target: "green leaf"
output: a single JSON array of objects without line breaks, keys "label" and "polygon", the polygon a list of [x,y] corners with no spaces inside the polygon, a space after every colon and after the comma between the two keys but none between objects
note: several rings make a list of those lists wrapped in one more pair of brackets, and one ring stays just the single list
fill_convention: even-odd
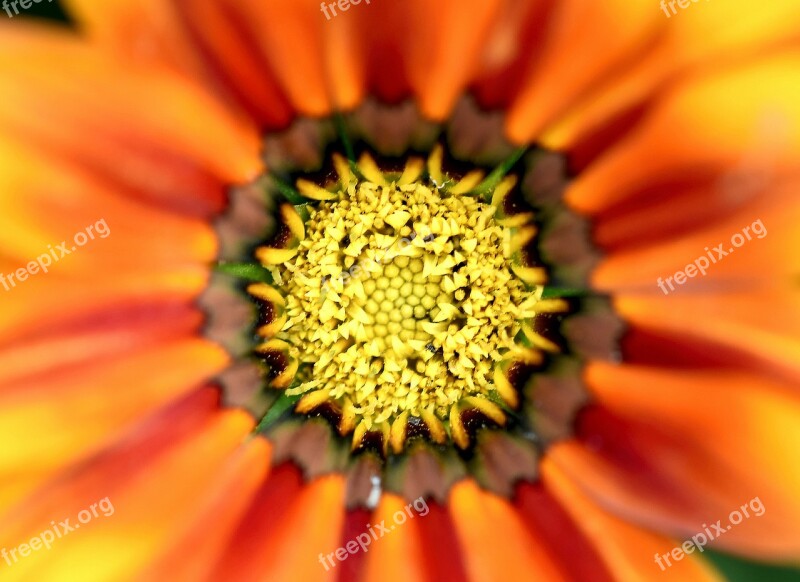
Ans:
[{"label": "green leaf", "polygon": [[310,219],[309,204],[300,204],[294,206],[296,211],[301,218],[304,223],[308,222]]},{"label": "green leaf", "polygon": [[276,423],[302,396],[301,394],[289,396],[284,391],[272,405],[261,420],[255,432],[261,432],[266,430]]},{"label": "green leaf", "polygon": [[558,298],[565,297],[576,297],[585,295],[587,291],[583,289],[565,288],[546,286],[542,295],[542,299]]},{"label": "green leaf", "polygon": [[512,153],[512,155],[503,162],[488,175],[474,190],[470,192],[470,195],[479,195],[488,200],[490,194],[525,153],[528,147],[520,147]]},{"label": "green leaf", "polygon": [[729,582],[797,582],[800,578],[800,569],[788,566],[769,565],[709,550],[705,550],[705,555],[724,575]]},{"label": "green leaf", "polygon": [[352,144],[347,133],[344,118],[341,113],[336,113],[334,116],[334,121],[338,135],[342,143],[345,153],[350,165],[351,170],[358,176],[360,173],[357,166],[355,154]]},{"label": "green leaf", "polygon": [[251,263],[218,263],[215,267],[215,271],[225,274],[250,281],[271,284],[273,280],[272,274],[265,268],[260,265]]},{"label": "green leaf", "polygon": [[296,206],[309,203],[309,200],[301,195],[293,186],[273,176],[274,183],[281,195],[290,203]]}]

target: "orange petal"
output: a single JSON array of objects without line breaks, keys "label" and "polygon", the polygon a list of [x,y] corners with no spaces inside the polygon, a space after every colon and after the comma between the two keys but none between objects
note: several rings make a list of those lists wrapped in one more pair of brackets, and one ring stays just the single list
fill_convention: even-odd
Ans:
[{"label": "orange petal", "polygon": [[143,580],[163,580],[192,582],[209,579],[213,569],[225,550],[231,536],[250,506],[268,470],[270,446],[263,438],[256,438],[250,441],[234,454],[215,482],[209,484],[207,493],[192,519],[180,524],[181,531],[169,545],[158,553],[159,559],[139,577]]},{"label": "orange petal", "polygon": [[160,306],[184,303],[195,297],[207,280],[209,270],[205,267],[181,268],[175,267],[170,272],[154,273],[152,277],[145,278],[138,274],[121,273],[95,280],[88,286],[86,282],[65,279],[52,272],[45,277],[38,275],[8,291],[2,290],[3,300],[0,304],[0,343],[69,329],[73,326],[89,326],[93,320],[107,321],[125,317],[126,313],[141,313],[147,309],[158,314]]},{"label": "orange petal", "polygon": [[85,321],[74,320],[64,329],[49,328],[44,333],[30,337],[17,335],[12,342],[0,351],[0,369],[4,370],[0,383],[0,393],[7,387],[23,381],[29,382],[49,378],[71,368],[95,364],[122,354],[135,352],[143,348],[181,338],[189,338],[202,322],[202,315],[192,306],[179,304],[155,303],[140,309],[130,309],[124,312],[96,313]]},{"label": "orange petal", "polygon": [[[5,507],[58,471],[98,451],[143,418],[195,388],[208,377],[222,369],[228,358],[219,348],[200,341],[184,339],[180,341],[160,342],[134,350],[129,346],[121,353],[111,354],[99,361],[92,359],[91,346],[87,346],[87,361],[54,372],[0,385],[0,437],[19,444],[4,449],[0,455],[0,473],[4,474],[0,506]],[[158,370],[158,373],[133,374],[132,370],[147,371]],[[75,349],[80,344],[77,338],[70,348]]]},{"label": "orange petal", "polygon": [[363,101],[367,88],[366,68],[368,55],[372,48],[366,44],[361,27],[362,20],[353,13],[357,10],[366,12],[373,8],[364,1],[359,5],[351,4],[349,12],[341,18],[335,17],[325,23],[323,34],[325,66],[332,100],[337,110],[344,111],[356,108]]},{"label": "orange petal", "polygon": [[410,41],[406,46],[410,79],[418,96],[421,111],[431,119],[444,119],[450,112],[459,96],[472,79],[485,39],[503,4],[502,0],[440,0],[432,11],[429,1],[423,0],[408,0],[409,11],[416,16],[413,32],[407,35]]},{"label": "orange petal", "polygon": [[509,112],[507,130],[512,140],[521,143],[535,141],[547,125],[551,124],[567,111],[570,105],[575,103],[579,96],[616,68],[629,61],[651,41],[658,29],[665,25],[664,19],[648,0],[610,0],[606,2],[588,4],[580,0],[565,0],[558,4],[552,15],[542,51],[524,76],[523,85]]},{"label": "orange petal", "polygon": [[595,504],[582,493],[578,487],[558,468],[557,463],[545,460],[542,467],[546,489],[555,497],[570,514],[574,522],[596,547],[608,570],[614,573],[614,580],[672,580],[682,582],[722,582],[722,578],[695,552],[679,561],[671,561],[671,566],[659,567],[655,557],[671,551],[673,547],[680,546],[679,542],[654,533],[623,520]]},{"label": "orange petal", "polygon": [[216,94],[230,107],[244,110],[256,123],[281,127],[291,119],[291,109],[267,63],[254,45],[252,35],[247,31],[253,24],[240,10],[240,6],[216,0],[200,0],[192,2],[191,8],[176,3],[153,0],[138,2],[115,0],[100,15],[92,3],[84,0],[66,0],[69,9],[95,42],[138,64],[170,68],[190,76]]},{"label": "orange petal", "polygon": [[90,0],[62,0],[69,14],[80,24],[81,28],[92,40],[106,49],[150,65],[169,66],[190,71],[200,67],[189,36],[180,26],[181,18],[176,3],[157,0],[144,0],[137,2],[126,0],[110,0],[104,4],[104,10],[100,13]]},{"label": "orange petal", "polygon": [[481,581],[512,580],[516,579],[561,580],[562,576],[541,542],[533,537],[511,505],[506,500],[484,491],[470,480],[463,480],[452,488],[450,501],[451,511],[460,542],[464,548],[464,555],[470,580]]},{"label": "orange petal", "polygon": [[[194,29],[200,43],[207,44],[208,23],[223,15],[231,22],[230,33],[239,37],[220,39],[209,48],[210,56],[217,58],[231,51],[231,46],[243,45],[241,50],[251,53],[247,59],[254,62],[247,72],[249,76],[237,84],[239,93],[249,94],[251,86],[259,87],[258,77],[274,78],[284,98],[296,112],[314,116],[328,115],[334,106],[343,109],[353,107],[363,97],[364,81],[359,30],[351,12],[326,19],[317,0],[296,0],[290,3],[277,1],[235,0],[223,2],[222,10],[209,10],[204,18],[193,9],[187,11],[186,19],[194,23]],[[227,58],[226,67],[244,68],[232,58]],[[218,0],[206,0],[210,6],[219,5]],[[367,8],[351,5],[348,10]],[[211,30],[219,27],[212,25]]]},{"label": "orange petal", "polygon": [[673,177],[702,171],[707,174],[720,175],[731,171],[748,158],[767,159],[774,175],[787,175],[796,170],[800,149],[800,117],[800,87],[796,72],[800,66],[800,53],[786,51],[733,69],[689,78],[664,96],[648,111],[647,118],[637,125],[636,132],[613,148],[578,177],[567,190],[566,200],[580,211],[594,214],[632,197],[647,195],[647,188]]},{"label": "orange petal", "polygon": [[43,158],[29,147],[11,143],[5,135],[0,140],[0,159],[9,163],[0,162],[0,189],[18,194],[0,198],[0,245],[6,250],[0,261],[0,284],[4,298],[0,305],[0,344],[11,336],[17,341],[36,333],[56,334],[60,326],[93,325],[90,320],[95,317],[103,322],[123,320],[129,312],[142,310],[146,304],[156,310],[193,299],[202,288],[208,277],[208,263],[214,258],[217,245],[211,228],[205,221],[181,216],[128,197],[76,167]]},{"label": "orange petal", "polygon": [[344,516],[344,481],[340,475],[330,475],[319,479],[307,485],[292,508],[287,521],[281,529],[279,537],[273,539],[266,552],[271,558],[269,566],[265,573],[267,579],[303,582],[315,579],[333,579],[333,575],[321,576],[323,569],[317,557],[322,551],[335,549]]},{"label": "orange petal", "polygon": [[[768,187],[770,192],[754,191],[752,203],[734,209],[722,200],[726,195],[725,187],[709,192],[691,191],[693,199],[678,191],[672,198],[664,197],[659,205],[649,205],[645,210],[618,215],[615,219],[598,221],[595,231],[598,239],[616,240],[615,248],[606,256],[592,275],[593,287],[616,293],[633,290],[659,294],[691,295],[709,290],[733,290],[791,281],[800,270],[800,255],[794,251],[800,244],[800,238],[796,226],[800,220],[800,200],[796,195],[800,180]],[[697,195],[703,196],[702,211],[697,204]],[[682,284],[675,281],[673,276],[680,271],[685,273],[678,276]]]},{"label": "orange petal", "polygon": [[[134,68],[86,45],[68,33],[24,25],[3,35],[0,44],[0,67],[4,72],[0,82],[0,133],[29,144],[57,160],[66,160],[92,173],[118,192],[166,207],[205,216],[222,208],[226,185],[249,180],[260,170],[259,138],[255,128],[239,123],[199,88],[163,72]],[[24,53],[24,60],[12,57]],[[142,107],[149,103],[159,107]]]},{"label": "orange petal", "polygon": [[[555,150],[572,149],[588,139],[601,128],[635,110],[663,92],[665,87],[687,75],[700,71],[715,71],[740,64],[742,60],[763,54],[773,48],[782,46],[796,37],[797,29],[795,24],[800,18],[800,6],[792,0],[776,0],[754,13],[748,0],[732,0],[727,3],[695,9],[678,10],[676,15],[664,6],[666,23],[650,50],[644,51],[627,67],[607,76],[599,86],[581,96],[580,100],[542,136],[542,142]],[[744,13],[751,14],[752,18],[742,19],[738,16]]]},{"label": "orange petal", "polygon": [[340,475],[329,475],[305,484],[299,489],[295,470],[286,466],[281,472],[267,481],[265,490],[232,539],[228,552],[216,569],[218,579],[233,579],[245,581],[272,580],[306,582],[312,580],[335,580],[336,572],[332,569],[326,571],[321,560],[323,553],[335,551],[339,543],[339,537],[344,520],[344,481]]},{"label": "orange petal", "polygon": [[[3,575],[10,580],[50,579],[68,579],[78,570],[85,579],[122,579],[134,572],[166,546],[201,507],[204,497],[217,479],[223,479],[237,466],[229,460],[240,453],[243,439],[253,428],[253,419],[242,411],[219,411],[217,391],[205,391],[196,395],[140,429],[114,448],[48,486],[3,518],[4,525],[0,540],[1,547],[16,547],[52,527],[52,521],[70,519],[72,525],[82,525],[82,529],[67,533],[54,541],[52,550],[35,552],[7,570]],[[78,523],[80,512],[107,498],[113,509],[83,524]]]},{"label": "orange petal", "polygon": [[690,341],[700,340],[723,349],[749,354],[762,362],[762,366],[796,379],[800,374],[800,298],[793,289],[766,289],[750,292],[683,294],[677,292],[665,297],[661,294],[646,296],[623,296],[615,300],[615,311],[635,326],[678,335]]},{"label": "orange petal", "polygon": [[485,40],[478,63],[479,67],[472,89],[479,102],[487,109],[506,109],[516,96],[525,75],[535,62],[539,59],[557,2],[553,0],[505,0]]},{"label": "orange petal", "polygon": [[[377,533],[378,529],[373,526],[372,531],[376,531],[377,539],[371,539],[366,560],[364,580],[386,580],[386,582],[404,582],[410,580],[426,580],[421,542],[417,530],[418,521],[426,519],[423,515],[411,511],[412,518],[408,516],[403,498],[389,494],[384,494],[379,505],[371,519],[370,524],[380,524],[389,529],[388,533]],[[365,528],[360,533],[370,534],[370,530]],[[361,538],[366,545],[365,538]]]},{"label": "orange petal", "polygon": [[625,364],[668,368],[676,370],[740,370],[775,377],[792,378],[792,372],[777,368],[757,354],[750,352],[747,345],[724,345],[706,337],[689,336],[681,330],[669,330],[635,324],[629,321],[620,343],[622,358]]},{"label": "orange petal", "polygon": [[550,459],[561,468],[592,497],[629,518],[685,539],[720,518],[724,527],[734,518],[729,515],[748,503],[750,516],[712,541],[718,548],[765,559],[788,559],[800,550],[800,507],[794,494],[800,486],[800,470],[786,460],[793,458],[800,443],[800,404],[795,386],[736,371],[670,372],[627,366],[623,368],[597,364],[590,367],[586,378],[598,402],[597,408],[584,414],[579,421],[580,442],[565,443],[554,448]]},{"label": "orange petal", "polygon": [[4,249],[3,266],[9,274],[39,258],[41,264],[35,268],[38,277],[46,277],[52,272],[61,276],[81,278],[106,277],[115,270],[130,272],[135,271],[142,277],[155,272],[172,270],[175,266],[206,264],[215,258],[217,244],[210,226],[205,220],[178,215],[131,198],[78,168],[42,157],[41,152],[0,139],[0,184],[1,189],[16,195],[0,198],[0,244]]},{"label": "orange petal", "polygon": [[289,509],[295,504],[303,489],[302,476],[298,468],[289,462],[273,468],[262,485],[248,511],[236,530],[230,537],[227,547],[221,556],[211,579],[261,580],[260,574],[268,565],[271,558],[260,551],[266,541],[279,535],[281,527],[289,514]]},{"label": "orange petal", "polygon": [[408,96],[410,92],[409,69],[406,54],[406,45],[410,43],[408,31],[413,29],[419,22],[423,22],[427,15],[416,14],[412,9],[415,5],[405,2],[374,2],[367,6],[362,3],[358,10],[349,13],[347,17],[358,21],[358,31],[361,49],[359,53],[368,89],[382,100],[394,103]]},{"label": "orange petal", "polygon": [[[788,212],[792,212],[797,204],[790,193],[797,188],[798,177],[775,174],[763,160],[743,158],[740,164],[714,173],[676,175],[674,179],[658,180],[646,188],[647,193],[594,216],[594,239],[597,245],[608,251],[630,250],[690,235],[706,228],[712,228],[746,213],[751,221],[765,213],[775,213],[776,207],[785,206]],[[704,200],[702,206],[696,202],[700,199]]]},{"label": "orange petal", "polygon": [[371,92],[386,102],[394,103],[408,96],[410,91],[416,93],[420,108],[429,118],[442,119],[449,113],[458,97],[473,79],[479,68],[493,66],[492,55],[487,55],[488,64],[483,64],[486,38],[493,27],[497,29],[493,35],[499,38],[506,29],[505,23],[496,23],[497,19],[506,12],[510,4],[507,0],[456,2],[452,0],[444,0],[432,11],[429,3],[422,0],[411,0],[403,3],[376,3],[360,6],[358,12],[347,14],[360,20],[358,31],[363,62],[358,62],[359,72],[363,70]]},{"label": "orange petal", "polygon": [[263,55],[295,110],[305,115],[320,116],[328,114],[332,107],[325,67],[323,32],[326,22],[321,12],[319,3],[315,0],[295,0],[289,3],[278,0],[241,0],[237,3],[252,26],[251,33],[255,48]]},{"label": "orange petal", "polygon": [[603,561],[598,549],[594,544],[580,529],[560,503],[539,484],[523,483],[517,487],[515,494],[515,505],[534,536],[541,540],[547,547],[548,553],[561,569],[564,579],[573,580],[591,580],[595,582],[613,582],[614,574]]}]

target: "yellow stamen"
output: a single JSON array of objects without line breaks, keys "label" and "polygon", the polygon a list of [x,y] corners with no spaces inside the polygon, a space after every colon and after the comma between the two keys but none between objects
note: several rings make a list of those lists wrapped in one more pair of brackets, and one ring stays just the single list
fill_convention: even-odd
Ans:
[{"label": "yellow stamen", "polygon": [[[505,424],[505,412],[491,400],[499,398],[513,408],[518,404],[516,393],[504,373],[512,361],[528,364],[542,360],[535,350],[517,348],[514,341],[524,322],[539,313],[563,310],[561,301],[540,299],[542,289],[527,287],[544,279],[544,269],[513,264],[510,257],[535,236],[535,227],[524,227],[515,233],[498,222],[503,210],[478,198],[458,195],[471,191],[483,178],[482,172],[471,172],[454,185],[442,171],[443,150],[437,146],[428,159],[428,183],[419,182],[425,163],[412,158],[397,182],[389,182],[370,155],[363,154],[357,167],[366,180],[358,182],[343,157],[333,159],[340,178],[338,191],[330,191],[308,181],[298,180],[299,192],[322,203],[309,207],[310,218],[297,238],[297,247],[273,272],[283,294],[254,285],[252,294],[270,302],[277,317],[260,331],[275,337],[258,349],[284,353],[289,364],[278,377],[281,387],[288,388],[287,374],[303,370],[286,394],[302,395],[295,411],[306,414],[325,402],[332,402],[341,413],[338,429],[343,434],[353,433],[354,449],[370,433],[377,433],[395,453],[403,449],[410,421],[425,427],[432,441],[443,444],[449,436],[458,446],[467,447],[470,437],[461,417],[465,410],[476,410],[500,426]],[[501,201],[516,182],[509,177],[501,182],[494,200]],[[273,263],[280,249],[270,249],[269,264]],[[293,234],[299,228],[291,216]],[[513,275],[522,271],[525,282]]]}]

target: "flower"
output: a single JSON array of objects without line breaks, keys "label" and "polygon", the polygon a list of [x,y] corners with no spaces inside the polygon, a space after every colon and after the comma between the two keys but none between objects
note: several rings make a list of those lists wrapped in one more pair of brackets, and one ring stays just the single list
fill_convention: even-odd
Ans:
[{"label": "flower", "polygon": [[428,164],[427,180],[422,179],[425,166],[419,158],[411,158],[400,173],[384,175],[367,153],[351,168],[341,156],[333,158],[339,176],[327,189],[300,178],[297,190],[321,204],[299,206],[308,217],[306,223],[288,201],[280,205],[281,225],[272,242],[254,253],[265,267],[281,267],[269,273],[273,284],[258,283],[247,290],[264,304],[268,322],[257,331],[267,341],[254,349],[267,360],[272,373],[270,386],[284,389],[287,396],[303,396],[295,405],[296,413],[312,413],[325,405],[336,418],[335,425],[341,435],[352,435],[353,449],[364,447],[373,437],[380,440],[379,453],[385,457],[390,441],[395,454],[403,453],[409,433],[424,432],[433,443],[455,442],[462,450],[471,445],[467,427],[470,416],[478,413],[497,425],[506,425],[506,414],[494,400],[516,410],[520,397],[503,372],[543,360],[537,351],[522,344],[536,338],[533,330],[538,316],[568,310],[565,301],[542,300],[543,286],[531,284],[529,289],[514,272],[544,269],[513,261],[534,233],[533,212],[518,212],[507,217],[504,211],[517,179],[511,177],[485,186],[481,196],[481,173],[473,172],[457,181],[441,170],[443,148],[435,146]]},{"label": "flower", "polygon": [[[4,580],[230,579],[234,580],[415,579],[717,580],[706,547],[775,563],[796,560],[800,544],[795,453],[799,442],[797,245],[800,80],[794,43],[800,9],[790,0],[759,7],[742,1],[702,4],[667,17],[657,3],[641,1],[477,1],[339,3],[338,15],[311,1],[155,0],[96,3],[68,1],[80,31],[9,19],[0,36],[0,242],[0,317],[1,558]],[[403,371],[444,391],[422,407],[403,393]],[[374,252],[405,236],[410,244],[386,262]],[[362,254],[373,259],[359,279],[349,271]],[[456,324],[472,308],[480,325]],[[379,227],[357,232],[357,215]],[[329,382],[347,363],[353,374]],[[406,316],[394,322],[387,300]],[[490,310],[489,294],[505,301]]]}]

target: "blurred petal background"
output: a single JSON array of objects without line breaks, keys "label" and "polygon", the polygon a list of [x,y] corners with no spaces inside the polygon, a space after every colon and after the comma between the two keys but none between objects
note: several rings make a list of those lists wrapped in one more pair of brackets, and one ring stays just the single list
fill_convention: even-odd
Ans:
[{"label": "blurred petal background", "polygon": [[[272,25],[259,50],[245,53],[216,14],[226,2],[179,3],[191,35],[173,34],[171,14],[160,1],[92,3],[74,0],[94,49],[24,23],[39,18],[78,28],[58,2],[36,4],[0,27],[0,273],[9,273],[83,227],[105,218],[113,234],[10,293],[0,292],[0,547],[11,547],[106,496],[114,501],[117,515],[9,567],[0,560],[0,580],[247,580],[316,580],[326,573],[305,554],[339,545],[347,517],[339,506],[345,484],[336,474],[302,487],[297,473],[285,467],[268,474],[272,444],[249,436],[254,420],[242,410],[222,410],[210,379],[231,362],[224,350],[195,335],[203,316],[192,302],[204,287],[217,247],[208,222],[226,205],[223,185],[245,182],[259,170],[257,126],[280,127],[298,112],[314,117],[357,105],[366,91],[394,101],[412,92],[426,116],[444,119],[467,87],[487,105],[508,110],[507,134],[514,142],[536,141],[568,154],[575,177],[566,194],[567,203],[594,220],[593,238],[605,255],[590,283],[615,297],[614,309],[629,325],[623,366],[597,361],[587,366],[586,379],[595,405],[584,411],[576,437],[552,447],[541,469],[547,491],[530,488],[532,512],[542,512],[538,495],[570,512],[537,524],[537,535],[592,548],[601,558],[576,557],[611,574],[586,571],[585,579],[714,579],[703,569],[663,573],[652,562],[653,551],[667,552],[696,527],[699,513],[714,521],[757,494],[766,502],[765,518],[745,523],[703,554],[728,580],[796,580],[800,534],[800,385],[800,192],[800,15],[794,2],[699,2],[666,18],[657,2],[468,2],[410,2],[417,21],[382,0],[380,26],[363,30],[341,18],[331,27],[303,2],[241,2],[252,11],[296,13],[297,27]],[[560,564],[570,552],[534,538],[515,513],[467,482],[454,491],[446,531],[463,547],[441,553],[466,563],[444,576],[489,579],[502,574],[581,578]],[[710,269],[699,292],[671,294],[667,304],[654,281],[682,269],[712,243],[725,240],[758,217],[770,233]],[[424,579],[412,564],[423,561],[416,537],[406,532],[368,556],[367,579]],[[406,70],[395,76],[380,67],[374,52],[403,51]],[[255,53],[269,55],[270,77],[255,77]],[[197,43],[214,55],[201,65],[193,61]],[[398,501],[387,495],[378,511],[388,514]],[[484,545],[498,554],[482,563]],[[511,539],[498,544],[493,527]]]}]

